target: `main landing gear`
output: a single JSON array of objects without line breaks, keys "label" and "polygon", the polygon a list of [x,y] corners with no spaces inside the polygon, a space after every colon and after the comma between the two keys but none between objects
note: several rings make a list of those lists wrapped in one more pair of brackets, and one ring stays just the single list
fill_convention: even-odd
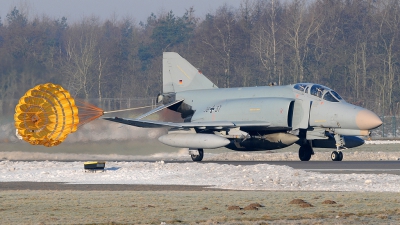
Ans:
[{"label": "main landing gear", "polygon": [[314,152],[310,143],[307,141],[306,143],[300,146],[299,153],[299,159],[302,161],[308,161],[312,158],[311,157],[314,153]]},{"label": "main landing gear", "polygon": [[203,149],[189,149],[189,154],[190,154],[193,161],[202,161],[204,154],[204,153]]}]

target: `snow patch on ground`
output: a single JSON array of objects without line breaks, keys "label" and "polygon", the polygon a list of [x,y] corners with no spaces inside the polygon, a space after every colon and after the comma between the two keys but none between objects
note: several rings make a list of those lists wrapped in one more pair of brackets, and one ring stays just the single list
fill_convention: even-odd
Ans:
[{"label": "snow patch on ground", "polygon": [[369,141],[365,141],[365,144],[373,144],[377,145],[384,144],[400,144],[400,140],[373,140]]},{"label": "snow patch on ground", "polygon": [[247,190],[270,190],[313,191],[360,191],[383,192],[399,192],[400,176],[387,174],[325,174],[314,172],[309,172],[285,166],[263,164],[242,166],[224,165],[213,163],[202,164],[198,163],[164,163],[164,161],[152,162],[106,162],[106,172],[89,173],[84,171],[82,162],[33,161],[35,162],[11,161],[0,161],[0,182],[20,181],[43,182],[62,182],[88,184],[142,184],[165,185],[205,185],[224,189]]},{"label": "snow patch on ground", "polygon": [[[162,160],[167,161],[192,161],[186,149],[182,149],[175,152],[165,153],[167,152],[162,152],[150,155],[129,155],[107,154],[83,154],[61,153],[22,152],[18,151],[12,152],[0,152],[0,160],[33,160],[71,161],[91,161],[96,160],[119,161],[158,161]],[[238,152],[232,151],[218,154],[214,153],[210,152],[205,152],[203,160],[208,161],[299,161],[298,154],[297,152]],[[344,151],[344,161],[359,161],[382,160],[400,160],[400,151],[396,152],[380,151],[373,152],[367,151],[362,151],[348,152]],[[330,156],[330,152],[325,151],[321,152],[316,151],[314,155],[312,156],[311,161],[331,161]]]}]

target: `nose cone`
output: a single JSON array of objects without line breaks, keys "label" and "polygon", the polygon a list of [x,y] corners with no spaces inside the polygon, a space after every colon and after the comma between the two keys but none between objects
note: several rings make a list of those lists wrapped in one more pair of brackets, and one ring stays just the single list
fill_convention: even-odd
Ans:
[{"label": "nose cone", "polygon": [[369,110],[364,109],[360,111],[359,111],[357,115],[356,116],[356,123],[360,130],[368,130],[373,129],[380,126],[382,123],[381,119],[374,113],[373,112]]}]

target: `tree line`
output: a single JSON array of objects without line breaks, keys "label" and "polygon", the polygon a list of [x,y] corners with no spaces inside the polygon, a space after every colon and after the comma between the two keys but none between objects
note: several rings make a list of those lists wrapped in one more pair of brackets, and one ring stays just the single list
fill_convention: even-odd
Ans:
[{"label": "tree line", "polygon": [[137,23],[134,18],[112,19],[101,20],[95,17],[88,17],[70,24],[66,18],[53,19],[45,16],[28,19],[27,15],[15,7],[4,18],[0,18],[0,100],[17,99],[36,84],[50,82],[62,85],[76,97],[85,99],[101,98],[153,97],[162,91],[162,51],[176,51],[198,68],[219,87],[260,86],[275,82],[281,85],[303,82],[318,83],[332,88],[341,94],[347,101],[373,110],[381,115],[399,115],[400,87],[399,81],[400,57],[400,0],[243,0],[239,8],[233,8],[228,3],[221,6],[214,12],[198,18],[195,8],[188,9],[184,15],[178,16],[171,12],[152,14],[143,22]]}]

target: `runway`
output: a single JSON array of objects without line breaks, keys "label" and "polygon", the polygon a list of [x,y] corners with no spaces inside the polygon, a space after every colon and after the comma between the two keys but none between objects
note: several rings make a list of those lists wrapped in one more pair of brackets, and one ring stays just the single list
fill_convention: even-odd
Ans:
[{"label": "runway", "polygon": [[[317,172],[324,173],[347,174],[355,173],[374,174],[383,174],[381,173],[400,175],[400,161],[343,161],[339,162],[329,161],[310,161],[306,162],[302,161],[203,161],[199,163],[213,163],[233,165],[254,165],[261,164],[278,165],[282,166],[285,165],[291,167],[295,169],[301,169],[307,171]],[[187,163],[187,161],[167,161],[164,163]]]}]

